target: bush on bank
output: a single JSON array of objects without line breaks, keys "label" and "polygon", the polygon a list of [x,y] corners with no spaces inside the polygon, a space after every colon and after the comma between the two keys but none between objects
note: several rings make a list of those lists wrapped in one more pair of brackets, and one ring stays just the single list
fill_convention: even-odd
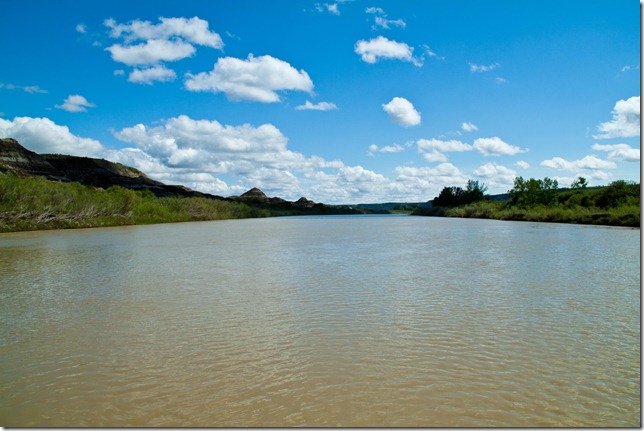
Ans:
[{"label": "bush on bank", "polygon": [[604,225],[634,227],[640,227],[640,185],[621,180],[615,181],[607,186],[589,189],[585,185],[585,179],[581,178],[573,183],[572,187],[563,191],[557,191],[557,182],[547,178],[543,180],[524,180],[520,177],[515,180],[515,187],[509,191],[510,200],[505,201],[480,200],[470,204],[453,207],[434,206],[430,208],[417,208],[413,214],[421,215],[525,221]]},{"label": "bush on bank", "polygon": [[25,178],[0,174],[0,232],[49,229],[110,226],[191,221],[271,216],[270,211],[251,207],[242,203],[216,200],[196,197],[157,197],[149,191],[136,191],[116,186],[105,189],[82,185],[78,183],[61,183],[35,177]]}]

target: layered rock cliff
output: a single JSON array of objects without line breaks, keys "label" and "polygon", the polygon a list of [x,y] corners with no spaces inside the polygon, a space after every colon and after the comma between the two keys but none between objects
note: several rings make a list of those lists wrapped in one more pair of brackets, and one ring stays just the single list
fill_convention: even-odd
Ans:
[{"label": "layered rock cliff", "polygon": [[297,214],[348,213],[357,212],[344,208],[332,207],[311,201],[303,197],[294,203],[278,197],[269,197],[257,188],[253,188],[240,196],[227,198],[200,192],[178,185],[168,185],[150,178],[144,173],[134,168],[102,159],[54,154],[38,154],[26,149],[13,138],[0,139],[0,174],[11,174],[22,177],[37,176],[56,181],[67,182],[76,182],[94,187],[107,188],[114,186],[137,190],[148,190],[158,196],[163,197],[169,196],[202,197],[212,199],[242,202],[251,206]]}]

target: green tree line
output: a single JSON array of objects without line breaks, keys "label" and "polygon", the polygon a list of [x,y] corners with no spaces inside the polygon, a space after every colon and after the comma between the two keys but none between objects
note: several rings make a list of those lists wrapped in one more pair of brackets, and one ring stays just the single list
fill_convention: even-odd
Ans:
[{"label": "green tree line", "polygon": [[[508,220],[554,222],[640,227],[640,185],[622,180],[615,181],[604,187],[588,188],[586,179],[580,176],[567,189],[560,189],[557,181],[549,178],[540,179],[517,177],[514,181],[513,188],[508,191],[509,198],[506,202],[492,200],[480,193],[464,193],[469,189],[486,190],[486,186],[470,180],[466,189],[445,187],[437,197],[433,199],[431,208],[417,208],[413,214],[458,217],[485,218]],[[462,200],[463,195],[469,196],[470,201]]]}]

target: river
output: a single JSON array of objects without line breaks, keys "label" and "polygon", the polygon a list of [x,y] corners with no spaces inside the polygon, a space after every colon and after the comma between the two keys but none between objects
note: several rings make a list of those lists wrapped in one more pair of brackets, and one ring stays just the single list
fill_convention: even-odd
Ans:
[{"label": "river", "polygon": [[106,427],[144,426],[153,427],[260,427],[319,426],[459,427],[640,426],[640,230],[623,228],[405,216],[327,216],[218,221],[96,229],[0,234],[0,426]]}]

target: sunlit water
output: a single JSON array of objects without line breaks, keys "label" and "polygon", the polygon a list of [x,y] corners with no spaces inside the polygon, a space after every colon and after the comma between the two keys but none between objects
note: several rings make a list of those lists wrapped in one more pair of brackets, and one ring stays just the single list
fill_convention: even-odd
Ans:
[{"label": "sunlit water", "polygon": [[0,426],[345,426],[605,426],[640,426],[640,231],[632,229],[441,218],[356,216],[276,218],[0,235]]}]

